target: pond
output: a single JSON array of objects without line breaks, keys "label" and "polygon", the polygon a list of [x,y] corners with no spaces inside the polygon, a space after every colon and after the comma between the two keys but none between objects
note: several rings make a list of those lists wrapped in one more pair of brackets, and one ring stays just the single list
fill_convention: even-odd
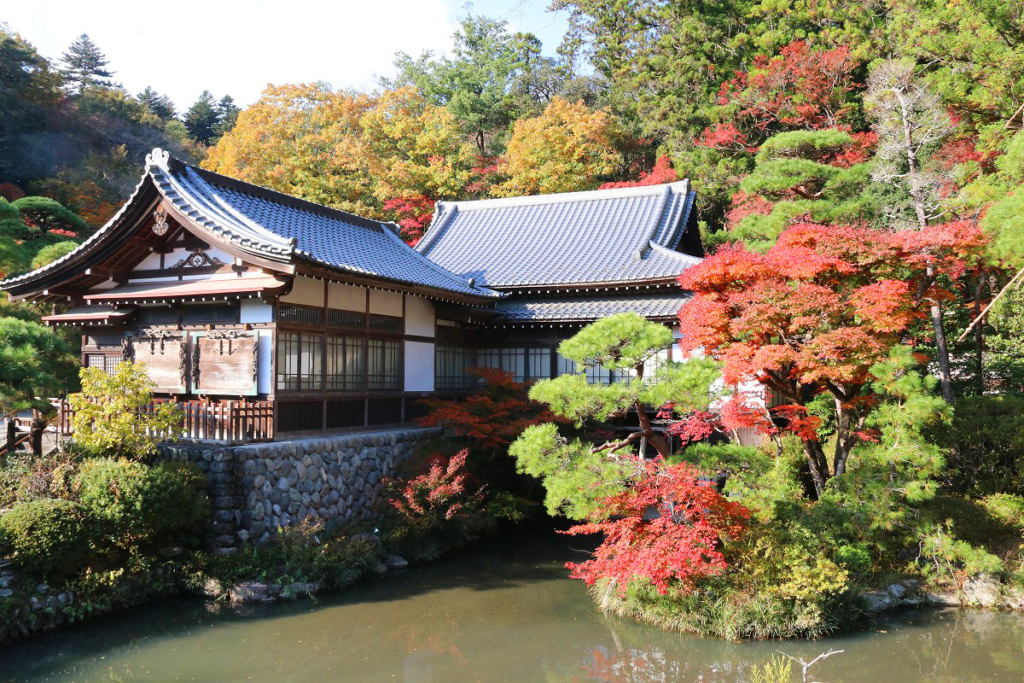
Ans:
[{"label": "pond", "polygon": [[547,529],[531,528],[502,536],[441,562],[312,602],[305,601],[237,610],[187,598],[165,601],[0,650],[0,683],[121,681],[386,682],[416,683],[601,681],[605,683],[748,682],[750,669],[780,651],[808,661],[830,649],[843,651],[816,664],[808,680],[828,682],[912,683],[918,681],[1021,681],[1024,677],[1024,614],[922,610],[877,620],[856,631],[820,641],[731,643],[667,633],[599,613],[587,597],[584,583],[567,579],[563,562],[581,557],[580,540],[557,535]]}]

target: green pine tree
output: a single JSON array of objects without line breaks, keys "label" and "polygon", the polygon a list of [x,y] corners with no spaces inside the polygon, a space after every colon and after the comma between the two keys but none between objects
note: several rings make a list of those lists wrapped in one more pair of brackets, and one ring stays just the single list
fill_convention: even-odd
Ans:
[{"label": "green pine tree", "polygon": [[104,54],[87,34],[83,34],[72,43],[67,52],[63,54],[61,60],[63,64],[61,71],[67,84],[75,94],[81,94],[86,87],[93,86],[109,86],[113,84],[110,80],[114,73],[105,68],[109,63]]},{"label": "green pine tree", "polygon": [[190,135],[196,142],[207,145],[218,135],[218,126],[220,122],[220,113],[213,95],[208,90],[204,90],[196,101],[185,114],[184,123]]},{"label": "green pine tree", "polygon": [[217,104],[217,112],[219,119],[216,129],[216,133],[218,138],[231,130],[234,126],[241,110],[234,102],[233,98],[229,95],[225,95]]},{"label": "green pine tree", "polygon": [[172,101],[168,96],[160,94],[148,85],[145,90],[141,92],[137,95],[137,100],[146,107],[154,114],[164,121],[168,121],[174,118],[176,114],[175,106]]}]

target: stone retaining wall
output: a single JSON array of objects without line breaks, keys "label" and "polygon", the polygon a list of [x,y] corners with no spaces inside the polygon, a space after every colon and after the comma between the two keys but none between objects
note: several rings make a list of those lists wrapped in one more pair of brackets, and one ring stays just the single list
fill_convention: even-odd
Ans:
[{"label": "stone retaining wall", "polygon": [[396,465],[410,456],[415,444],[438,434],[436,429],[407,429],[311,438],[237,446],[166,444],[160,447],[162,458],[193,461],[208,475],[213,506],[212,528],[215,534],[214,547],[221,549],[235,548],[241,542],[266,540],[274,530],[300,522],[305,519],[353,522],[372,518],[383,478],[391,476]]}]

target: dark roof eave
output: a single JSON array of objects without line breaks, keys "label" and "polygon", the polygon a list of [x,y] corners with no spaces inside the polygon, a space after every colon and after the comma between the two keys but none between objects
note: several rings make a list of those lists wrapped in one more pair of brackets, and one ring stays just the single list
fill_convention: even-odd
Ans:
[{"label": "dark roof eave", "polygon": [[538,291],[546,290],[555,291],[562,291],[610,289],[619,287],[626,288],[665,287],[678,284],[678,276],[669,276],[671,277],[611,281],[577,282],[515,284],[488,284],[488,288],[499,292]]}]

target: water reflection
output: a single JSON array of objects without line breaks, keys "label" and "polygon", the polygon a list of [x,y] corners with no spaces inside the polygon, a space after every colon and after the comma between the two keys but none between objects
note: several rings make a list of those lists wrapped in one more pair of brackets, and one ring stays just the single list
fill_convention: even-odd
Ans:
[{"label": "water reflection", "polygon": [[916,681],[1019,681],[1024,679],[1024,615],[986,612],[921,612],[883,620],[858,632],[816,642],[729,643],[670,634],[596,613],[580,583],[564,579],[563,561],[574,558],[570,539],[532,530],[448,561],[313,603],[305,602],[237,610],[185,599],[162,603],[0,652],[0,683],[55,681],[239,681],[459,683],[465,681],[652,683],[749,681],[749,670],[779,651],[809,660],[831,647],[845,652],[818,663],[812,671],[814,681],[828,682],[912,683]]}]

